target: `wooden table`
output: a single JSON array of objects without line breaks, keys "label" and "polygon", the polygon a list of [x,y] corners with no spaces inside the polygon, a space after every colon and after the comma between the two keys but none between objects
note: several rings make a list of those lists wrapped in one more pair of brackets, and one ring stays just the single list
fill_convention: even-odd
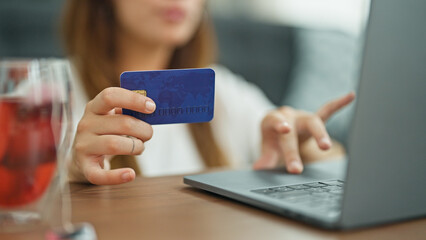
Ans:
[{"label": "wooden table", "polygon": [[[74,222],[89,222],[93,224],[100,240],[159,239],[279,239],[397,239],[426,239],[426,219],[422,219],[367,229],[344,232],[327,231],[316,228],[258,209],[212,194],[192,188],[183,184],[182,176],[173,176],[169,177],[149,178],[138,178],[131,183],[115,186],[99,186],[76,184],[72,184],[71,189]],[[0,240],[13,239],[43,239],[44,235],[43,228],[32,232],[0,235]]]}]

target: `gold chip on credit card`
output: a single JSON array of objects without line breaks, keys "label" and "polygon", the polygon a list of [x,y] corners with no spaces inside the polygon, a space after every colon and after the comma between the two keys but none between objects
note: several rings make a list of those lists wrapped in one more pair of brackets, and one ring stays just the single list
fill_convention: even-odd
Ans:
[{"label": "gold chip on credit card", "polygon": [[140,94],[144,96],[147,96],[147,94],[146,90],[132,90],[132,91]]}]

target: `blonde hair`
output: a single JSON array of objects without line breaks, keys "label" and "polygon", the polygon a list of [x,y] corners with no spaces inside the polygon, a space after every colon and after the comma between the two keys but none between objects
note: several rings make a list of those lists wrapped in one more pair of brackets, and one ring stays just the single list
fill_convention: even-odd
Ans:
[{"label": "blonde hair", "polygon": [[[119,73],[115,71],[114,65],[116,56],[115,49],[116,49],[115,34],[117,27],[112,1],[108,0],[68,0],[65,6],[62,25],[65,50],[72,60],[77,69],[87,94],[90,98],[94,98],[97,94],[105,88],[115,86],[119,86]],[[169,64],[169,68],[192,68],[205,67],[211,65],[215,59],[216,46],[215,39],[211,23],[205,14],[196,32],[190,41],[183,46],[176,49]],[[212,128],[210,123],[198,123],[189,125],[189,130],[206,167],[216,167],[229,165],[226,157],[214,138]],[[140,175],[140,172],[135,160],[135,156],[116,156],[111,163],[112,168],[131,167]]]}]

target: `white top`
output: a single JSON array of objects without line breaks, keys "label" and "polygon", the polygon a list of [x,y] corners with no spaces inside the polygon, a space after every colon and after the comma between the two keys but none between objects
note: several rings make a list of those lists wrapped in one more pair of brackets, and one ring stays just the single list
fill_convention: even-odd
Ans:
[{"label": "white top", "polygon": [[[215,139],[223,150],[233,167],[245,167],[251,165],[259,155],[261,138],[260,123],[265,114],[274,107],[259,88],[234,74],[224,67],[216,65],[212,67],[216,71],[215,94],[215,105],[214,118],[211,122]],[[144,176],[155,176],[177,174],[184,174],[203,170],[205,166],[200,156],[186,124],[170,124],[168,125],[157,125],[153,126],[154,133],[152,139],[145,143],[145,150],[142,155],[137,156],[137,162],[141,166]],[[83,114],[85,106],[88,100],[83,87],[79,81],[73,81],[73,109],[74,127],[77,125]]]}]

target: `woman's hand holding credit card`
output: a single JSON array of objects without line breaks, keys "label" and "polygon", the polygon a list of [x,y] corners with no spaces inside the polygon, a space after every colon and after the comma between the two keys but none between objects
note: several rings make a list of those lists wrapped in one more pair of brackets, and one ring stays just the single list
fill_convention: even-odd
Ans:
[{"label": "woman's hand holding credit card", "polygon": [[110,170],[104,169],[104,161],[107,156],[116,155],[140,155],[144,150],[144,142],[148,141],[153,135],[152,124],[208,122],[213,118],[214,102],[214,91],[215,75],[212,69],[184,69],[182,70],[141,71],[131,72],[124,72],[121,76],[121,82],[122,88],[114,87],[106,88],[87,104],[84,114],[78,125],[73,147],[74,158],[70,167],[70,180],[81,181],[87,180],[93,184],[104,185],[119,184],[131,181],[135,178],[135,171],[130,168],[125,168]]}]

